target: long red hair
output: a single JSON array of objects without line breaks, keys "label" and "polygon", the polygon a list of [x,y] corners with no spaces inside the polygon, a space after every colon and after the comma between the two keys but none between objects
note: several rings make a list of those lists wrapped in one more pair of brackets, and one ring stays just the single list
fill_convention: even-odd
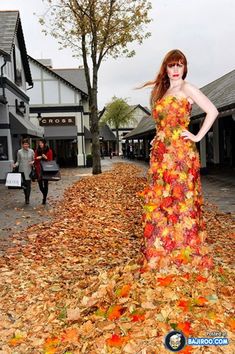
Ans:
[{"label": "long red hair", "polygon": [[178,63],[180,63],[184,65],[184,72],[182,78],[184,80],[187,75],[187,60],[185,56],[180,50],[176,49],[174,49],[167,53],[162,63],[158,74],[157,75],[155,80],[146,82],[142,87],[151,86],[153,85],[153,88],[151,92],[150,101],[151,106],[152,108],[155,102],[163,97],[165,93],[168,89],[170,85],[170,81],[168,77],[167,70],[167,65]]}]

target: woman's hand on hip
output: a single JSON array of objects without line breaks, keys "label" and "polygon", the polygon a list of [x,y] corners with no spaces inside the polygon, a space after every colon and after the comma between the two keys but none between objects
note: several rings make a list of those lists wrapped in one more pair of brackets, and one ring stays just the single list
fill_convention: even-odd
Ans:
[{"label": "woman's hand on hip", "polygon": [[183,140],[188,140],[188,139],[194,142],[198,142],[200,141],[197,136],[197,135],[192,134],[192,133],[187,130],[183,130],[181,134],[181,136],[185,139]]}]

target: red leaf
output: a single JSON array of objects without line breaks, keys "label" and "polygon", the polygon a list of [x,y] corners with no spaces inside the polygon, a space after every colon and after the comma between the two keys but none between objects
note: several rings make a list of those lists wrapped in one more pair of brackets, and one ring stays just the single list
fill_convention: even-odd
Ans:
[{"label": "red leaf", "polygon": [[135,313],[137,314],[131,314],[130,317],[132,317],[132,322],[137,322],[146,320],[145,319],[145,314],[141,314]]},{"label": "red leaf", "polygon": [[187,336],[192,333],[191,327],[191,323],[188,321],[184,322],[181,322],[177,324],[178,329],[180,330]]},{"label": "red leaf", "polygon": [[204,277],[200,275],[199,274],[196,278],[197,281],[201,282],[205,282],[206,283],[207,282],[207,278]]},{"label": "red leaf", "polygon": [[129,338],[129,336],[120,336],[116,334],[113,334],[111,338],[106,339],[106,344],[112,347],[120,347],[125,343],[126,343]]},{"label": "red leaf", "polygon": [[190,309],[190,301],[188,300],[181,300],[178,302],[178,306],[185,312],[189,311]]}]

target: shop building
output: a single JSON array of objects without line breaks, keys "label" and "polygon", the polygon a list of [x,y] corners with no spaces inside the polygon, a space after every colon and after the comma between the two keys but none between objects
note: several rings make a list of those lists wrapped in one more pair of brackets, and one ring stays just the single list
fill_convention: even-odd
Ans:
[{"label": "shop building", "polygon": [[44,136],[55,153],[58,163],[62,166],[86,166],[86,155],[90,153],[91,149],[91,138],[89,130],[89,116],[88,97],[84,70],[83,68],[67,69],[53,69],[51,59],[43,59],[37,60],[29,56],[30,67],[34,83],[34,87],[30,92],[30,117],[31,121],[44,129]]},{"label": "shop building", "polygon": [[0,11],[0,181],[5,181],[6,173],[12,171],[12,165],[16,158],[16,153],[20,146],[22,137],[37,138],[43,136],[43,130],[39,126],[35,126],[29,119],[29,93],[33,86],[33,82],[30,69],[19,11]]},{"label": "shop building", "polygon": [[[136,128],[144,116],[150,116],[151,114],[150,110],[146,107],[141,106],[143,105],[137,104],[139,105],[131,105],[130,108],[133,114],[133,118],[126,124],[119,127],[118,131],[119,139],[119,145],[117,148],[117,142],[112,143],[113,151],[117,153],[118,150],[120,154],[124,154],[128,150],[128,146],[126,146],[126,141],[124,137],[134,129]],[[108,124],[113,133],[116,138],[117,135],[116,130],[114,126],[112,124]],[[100,116],[100,117],[102,121],[102,117],[105,112],[105,108],[101,111]]]}]

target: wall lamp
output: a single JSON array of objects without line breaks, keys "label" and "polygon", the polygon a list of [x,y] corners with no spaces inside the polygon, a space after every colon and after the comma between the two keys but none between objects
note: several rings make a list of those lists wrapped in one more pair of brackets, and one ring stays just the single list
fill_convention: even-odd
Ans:
[{"label": "wall lamp", "polygon": [[20,114],[21,116],[25,116],[24,115],[26,112],[26,107],[24,101],[17,102],[19,101],[16,98],[15,103],[16,109],[16,113]]}]

